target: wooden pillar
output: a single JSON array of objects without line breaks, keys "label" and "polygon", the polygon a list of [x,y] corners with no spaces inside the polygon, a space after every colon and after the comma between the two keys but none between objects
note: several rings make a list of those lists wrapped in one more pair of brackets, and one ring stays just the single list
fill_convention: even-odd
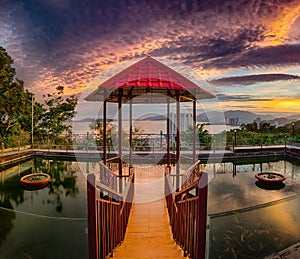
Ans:
[{"label": "wooden pillar", "polygon": [[[90,169],[89,168],[89,162],[86,162],[86,174],[89,174]],[[100,177],[101,177],[101,176],[100,175]]]},{"label": "wooden pillar", "polygon": [[31,95],[32,99],[31,110],[31,147],[33,150],[34,146],[34,96],[32,93],[32,97]]},{"label": "wooden pillar", "polygon": [[193,163],[195,163],[197,159],[196,156],[196,143],[197,139],[196,132],[196,122],[197,124],[196,117],[196,97],[193,101]]},{"label": "wooden pillar", "polygon": [[87,141],[86,142],[86,152],[88,152],[89,144],[89,132],[87,132],[86,137]]},{"label": "wooden pillar", "polygon": [[103,105],[103,162],[106,166],[107,152],[107,139],[106,135],[107,127],[107,116],[106,118],[107,114],[106,115],[107,111],[107,102],[105,98]]},{"label": "wooden pillar", "polygon": [[171,97],[167,96],[167,130],[166,128],[167,132],[167,164],[169,167],[171,163],[170,152],[170,98]]},{"label": "wooden pillar", "polygon": [[[119,91],[118,102],[118,144],[119,162],[119,176],[121,176],[122,176],[122,102],[123,90],[124,89],[120,88],[117,90]],[[119,192],[122,193],[122,178],[120,177],[119,180]]]},{"label": "wooden pillar", "polygon": [[132,164],[132,99],[130,99],[129,106],[130,104],[129,109],[130,107],[129,112],[129,132],[130,130],[129,135],[129,165],[131,168]]},{"label": "wooden pillar", "polygon": [[96,201],[95,180],[95,175],[90,173],[87,177],[87,189],[88,221],[88,235],[89,255],[89,259],[94,259],[99,258],[99,251],[97,246],[98,244],[98,240],[96,228],[96,219],[97,221],[96,214]]},{"label": "wooden pillar", "polygon": [[178,92],[177,95],[176,111],[177,117],[177,126],[176,143],[176,162],[177,160],[176,167],[176,175],[177,173],[176,180],[176,190],[180,189],[179,188],[179,184],[180,164],[180,133],[181,129],[180,124],[180,96]]},{"label": "wooden pillar", "polygon": [[199,253],[197,258],[205,258],[206,239],[207,219],[207,203],[208,183],[208,177],[207,173],[203,172],[201,175],[199,182],[198,189],[198,196],[197,217],[197,230],[198,236],[197,240],[198,250]]},{"label": "wooden pillar", "polygon": [[208,182],[208,177],[207,173],[203,172],[202,173],[199,180],[198,189],[198,194],[197,215],[197,219],[196,227],[197,229],[196,234],[197,232],[196,241],[196,248],[197,254],[195,258],[200,259],[205,259],[206,241],[207,217],[207,204]]}]

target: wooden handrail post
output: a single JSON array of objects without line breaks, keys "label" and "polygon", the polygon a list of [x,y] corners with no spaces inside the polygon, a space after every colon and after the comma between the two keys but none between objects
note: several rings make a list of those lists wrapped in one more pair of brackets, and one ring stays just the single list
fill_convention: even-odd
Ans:
[{"label": "wooden handrail post", "polygon": [[95,259],[99,258],[98,254],[97,243],[97,237],[96,224],[96,200],[95,179],[95,175],[90,173],[87,177],[87,193],[88,213],[88,234],[89,254],[89,259]]},{"label": "wooden handrail post", "polygon": [[129,165],[129,175],[131,176],[133,174],[134,170],[133,166],[131,165]]},{"label": "wooden handrail post", "polygon": [[196,256],[196,259],[204,259],[205,257],[206,240],[207,218],[207,204],[208,182],[208,176],[206,172],[202,172],[199,180],[198,189],[198,196],[197,217],[197,226],[196,249],[198,252]]}]

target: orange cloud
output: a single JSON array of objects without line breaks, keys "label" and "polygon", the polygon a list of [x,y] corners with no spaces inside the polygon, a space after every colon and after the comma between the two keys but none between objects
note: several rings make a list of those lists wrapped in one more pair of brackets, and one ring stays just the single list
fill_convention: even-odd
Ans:
[{"label": "orange cloud", "polygon": [[[251,102],[252,101],[247,102],[246,109],[247,110],[255,112],[282,112],[299,113],[300,109],[300,100],[298,99],[275,99],[273,100],[266,100]],[[230,108],[232,109],[233,107],[236,108],[236,107],[241,104],[237,102],[225,102],[227,103],[222,103],[222,106],[227,109]]]},{"label": "orange cloud", "polygon": [[242,109],[254,112],[274,112],[295,113],[299,113],[300,109],[300,101],[299,99],[295,99],[289,98],[291,99],[284,98],[286,99],[261,100],[263,101],[248,101],[246,105],[241,104],[241,102],[235,101],[230,101],[222,103],[221,104],[224,110],[237,109]]},{"label": "orange cloud", "polygon": [[289,35],[289,32],[291,28],[294,23],[300,16],[300,4],[298,4],[298,5],[286,7],[286,8],[281,7],[283,9],[279,16],[276,17],[276,20],[271,22],[267,25],[269,29],[269,31],[266,36],[267,40],[267,45],[271,45],[274,46],[279,45],[285,42]]},{"label": "orange cloud", "polygon": [[276,110],[280,110],[286,112],[295,112],[299,113],[300,109],[300,100],[298,99],[280,99],[278,100],[274,100],[270,102],[270,107],[276,109]]}]

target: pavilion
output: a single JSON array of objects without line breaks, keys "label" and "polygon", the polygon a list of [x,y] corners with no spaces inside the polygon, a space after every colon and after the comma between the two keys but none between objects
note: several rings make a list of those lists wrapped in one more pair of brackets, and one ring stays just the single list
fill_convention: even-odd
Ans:
[{"label": "pavilion", "polygon": [[[167,144],[167,164],[169,167],[171,162],[170,143],[170,103],[176,103],[177,124],[176,147],[176,174],[179,174],[180,152],[180,102],[192,102],[193,112],[193,160],[196,161],[196,100],[215,97],[210,93],[174,70],[163,64],[151,57],[147,56],[99,85],[98,88],[85,98],[88,101],[103,101],[103,132],[106,132],[107,112],[107,102],[118,103],[118,144],[119,166],[119,176],[122,176],[122,105],[129,104],[129,158],[129,163],[132,167],[132,112],[133,104],[167,104],[167,128],[166,132]],[[104,144],[103,151],[103,161],[106,165],[107,157],[107,144],[105,133],[103,139]]]}]

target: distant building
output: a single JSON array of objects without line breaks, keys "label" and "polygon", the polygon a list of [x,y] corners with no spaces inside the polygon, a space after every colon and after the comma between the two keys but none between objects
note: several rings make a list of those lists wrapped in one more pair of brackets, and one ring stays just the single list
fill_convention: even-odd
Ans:
[{"label": "distant building", "polygon": [[229,125],[234,126],[239,126],[240,125],[240,121],[239,118],[229,118]]},{"label": "distant building", "polygon": [[228,125],[233,126],[237,126],[241,125],[240,119],[238,117],[232,118],[234,117],[225,117],[225,124]]},{"label": "distant building", "polygon": [[253,121],[259,125],[261,123],[261,119],[262,118],[258,117]]},{"label": "distant building", "polygon": [[[188,128],[189,126],[193,124],[193,120],[192,115],[191,113],[181,113],[180,116],[180,133],[185,132]],[[177,133],[177,114],[172,112],[170,114],[170,134],[176,135]]]},{"label": "distant building", "polygon": [[228,117],[225,117],[225,124],[228,125],[229,125],[230,122]]}]

